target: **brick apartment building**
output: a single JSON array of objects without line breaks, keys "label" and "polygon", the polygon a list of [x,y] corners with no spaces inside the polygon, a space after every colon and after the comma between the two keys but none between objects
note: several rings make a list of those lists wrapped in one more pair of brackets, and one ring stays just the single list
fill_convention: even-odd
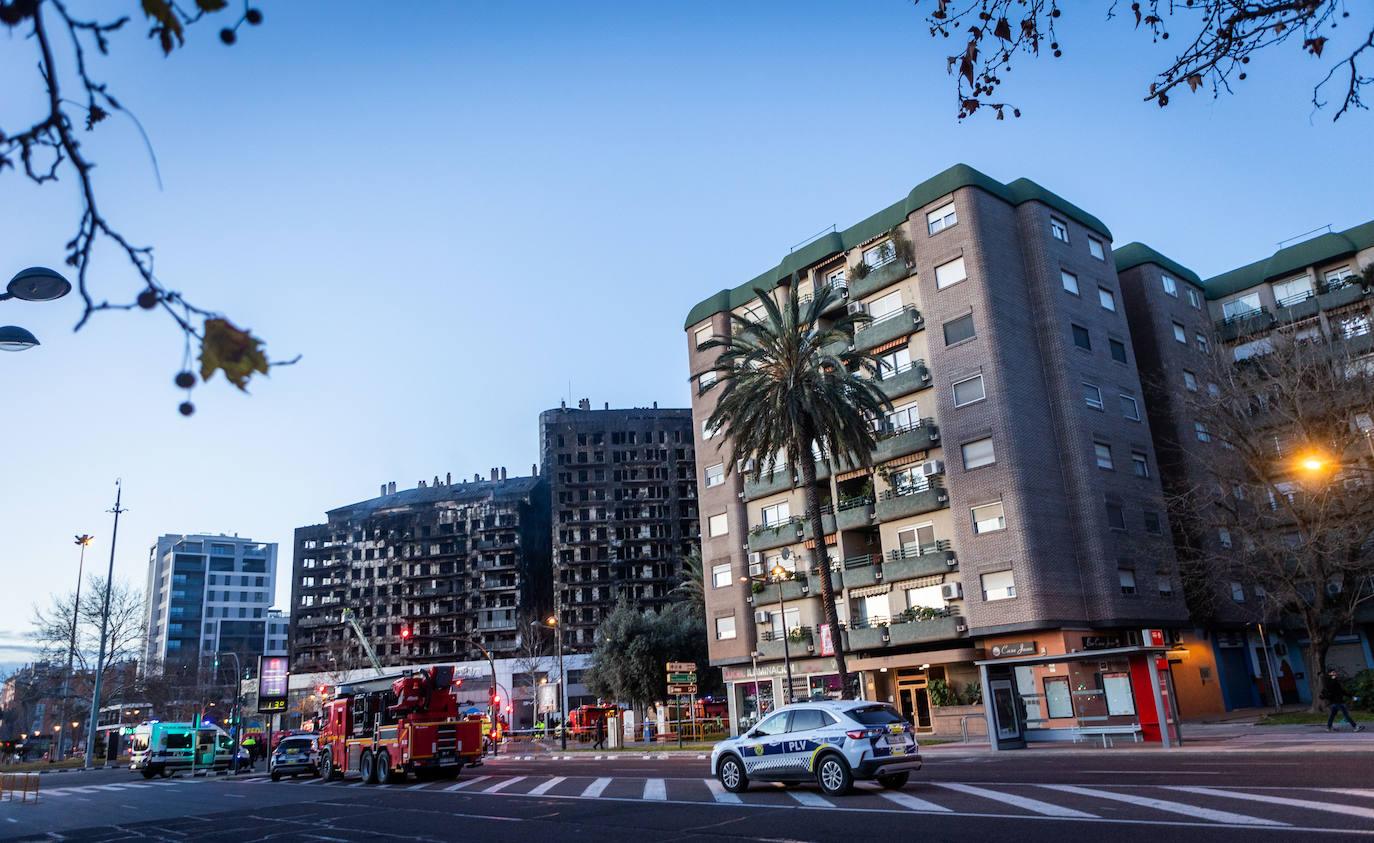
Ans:
[{"label": "brick apartment building", "polygon": [[595,628],[623,596],[642,609],[659,609],[673,598],[671,592],[680,580],[682,558],[694,549],[698,526],[692,418],[690,409],[637,408],[592,410],[586,398],[574,409],[565,405],[540,414],[540,450],[543,476],[549,485],[552,508],[552,552],[554,601],[564,630],[564,648],[568,653],[592,650]]},{"label": "brick apartment building", "polygon": [[[733,724],[747,723],[786,698],[839,694],[834,662],[820,640],[819,572],[810,570],[809,547],[819,537],[828,551],[849,660],[866,698],[889,700],[925,731],[943,727],[931,698],[948,686],[964,691],[980,677],[975,663],[1011,653],[1028,658],[1064,654],[1070,665],[1005,663],[993,695],[1017,693],[1027,707],[1015,732],[1073,722],[1076,717],[1115,718],[1132,705],[1130,683],[1146,682],[1142,633],[1164,648],[1188,625],[1139,370],[1107,227],[1091,214],[1024,178],[1004,185],[966,166],[956,166],[918,185],[903,199],[856,224],[806,244],[762,275],[695,305],[685,320],[690,372],[705,387],[716,354],[701,343],[732,332],[730,314],[758,314],[756,287],[768,292],[790,277],[803,298],[825,282],[846,290],[837,308],[860,308],[874,318],[853,336],[854,347],[881,356],[880,380],[895,410],[877,421],[876,470],[849,471],[820,459],[825,535],[815,538],[801,521],[803,492],[785,468],[756,482],[726,463],[729,438],[703,425],[718,400],[715,390],[695,392],[693,406],[711,659],[725,673]],[[779,565],[797,571],[793,580],[761,588],[739,581]],[[783,693],[783,647],[791,654],[792,694]],[[1088,669],[1081,653],[1101,652]]]}]

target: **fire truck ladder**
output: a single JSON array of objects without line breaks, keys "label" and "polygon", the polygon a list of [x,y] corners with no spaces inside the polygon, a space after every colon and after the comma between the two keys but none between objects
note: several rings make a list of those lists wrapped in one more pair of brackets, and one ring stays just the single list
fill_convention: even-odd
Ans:
[{"label": "fire truck ladder", "polygon": [[372,666],[379,677],[385,675],[382,667],[373,649],[368,642],[360,626],[352,609],[346,607],[342,612],[341,621],[349,626],[357,637]]}]

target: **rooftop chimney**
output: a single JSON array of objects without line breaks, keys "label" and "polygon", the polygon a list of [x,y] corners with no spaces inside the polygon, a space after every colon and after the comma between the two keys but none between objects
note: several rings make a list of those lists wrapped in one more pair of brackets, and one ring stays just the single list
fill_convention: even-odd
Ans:
[{"label": "rooftop chimney", "polygon": [[655,400],[653,403],[653,409],[658,409],[657,401]]},{"label": "rooftop chimney", "polygon": [[446,472],[445,485],[450,487],[452,483],[451,476],[451,472]]},{"label": "rooftop chimney", "polygon": [[490,469],[490,481],[495,482],[498,478],[498,469],[494,467]]},{"label": "rooftop chimney", "polygon": [[502,466],[500,469],[500,480],[504,482],[507,478],[507,474],[506,467]]},{"label": "rooftop chimney", "polygon": [[394,494],[397,490],[395,481],[390,481],[388,484],[388,494]]},{"label": "rooftop chimney", "polygon": [[585,398],[580,399],[578,405],[580,410],[590,411],[590,403],[589,399],[584,397]]},{"label": "rooftop chimney", "polygon": [[426,489],[426,481],[422,479],[418,481],[418,484],[417,488],[422,489]]},{"label": "rooftop chimney", "polygon": [[387,493],[387,484],[383,482],[380,486],[380,495],[385,496]]}]

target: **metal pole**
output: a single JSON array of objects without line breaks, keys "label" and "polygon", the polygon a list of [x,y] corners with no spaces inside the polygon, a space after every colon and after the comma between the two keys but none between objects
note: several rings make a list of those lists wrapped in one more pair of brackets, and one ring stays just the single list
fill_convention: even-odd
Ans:
[{"label": "metal pole", "polygon": [[[78,578],[73,608],[73,615],[68,658],[64,678],[62,696],[64,717],[70,714],[71,681],[79,615],[81,585],[84,574],[84,551],[92,536],[83,534],[75,537],[76,542],[80,547]],[[58,759],[62,757],[63,743],[63,738],[59,732]],[[71,739],[73,750],[76,744],[76,736],[74,731]]]},{"label": "metal pole", "polygon": [[95,674],[87,741],[87,749],[83,768],[90,771],[95,748],[98,720],[98,712],[107,642],[110,600],[119,515],[126,510],[121,508],[122,486],[118,478],[116,482],[117,494],[114,508],[110,510],[114,515],[114,523],[112,532],[110,557],[105,586],[101,623],[101,635]]},{"label": "metal pole", "polygon": [[561,616],[556,616],[554,629],[556,636],[556,649],[559,666],[560,738],[560,743],[562,750],[567,750],[567,733],[566,710],[567,699],[566,688],[566,674],[564,668],[562,645]]},{"label": "metal pole", "polygon": [[784,648],[784,658],[787,684],[784,695],[784,704],[792,703],[793,685],[789,648],[789,635],[786,625],[785,607],[783,599],[783,583],[779,579],[779,602]]},{"label": "metal pole", "polygon": [[1282,700],[1274,663],[1272,658],[1268,639],[1261,620],[1257,625],[1261,638],[1262,648],[1271,681],[1271,690],[1274,696],[1274,708],[1277,713],[1281,711]]}]

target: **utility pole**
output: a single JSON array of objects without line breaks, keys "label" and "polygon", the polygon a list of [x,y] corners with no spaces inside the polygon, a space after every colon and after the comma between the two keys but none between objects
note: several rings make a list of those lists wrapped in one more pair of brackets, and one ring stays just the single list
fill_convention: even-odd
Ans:
[{"label": "utility pole", "polygon": [[[73,616],[68,658],[64,678],[62,695],[64,715],[70,716],[71,694],[71,682],[79,616],[81,582],[84,575],[84,551],[87,545],[93,540],[93,536],[83,534],[75,536],[75,543],[81,547],[79,559],[78,579],[73,608]],[[62,758],[62,740],[60,736],[57,758]],[[73,752],[76,744],[76,736],[73,732],[72,741]]]},{"label": "utility pole", "polygon": [[103,606],[101,618],[101,638],[96,666],[87,740],[87,746],[83,769],[91,770],[96,743],[99,705],[107,641],[112,581],[119,515],[126,510],[121,508],[122,486],[119,479],[116,479],[117,494],[114,508],[108,512],[114,513],[114,523],[112,532],[110,558],[104,592]]}]

